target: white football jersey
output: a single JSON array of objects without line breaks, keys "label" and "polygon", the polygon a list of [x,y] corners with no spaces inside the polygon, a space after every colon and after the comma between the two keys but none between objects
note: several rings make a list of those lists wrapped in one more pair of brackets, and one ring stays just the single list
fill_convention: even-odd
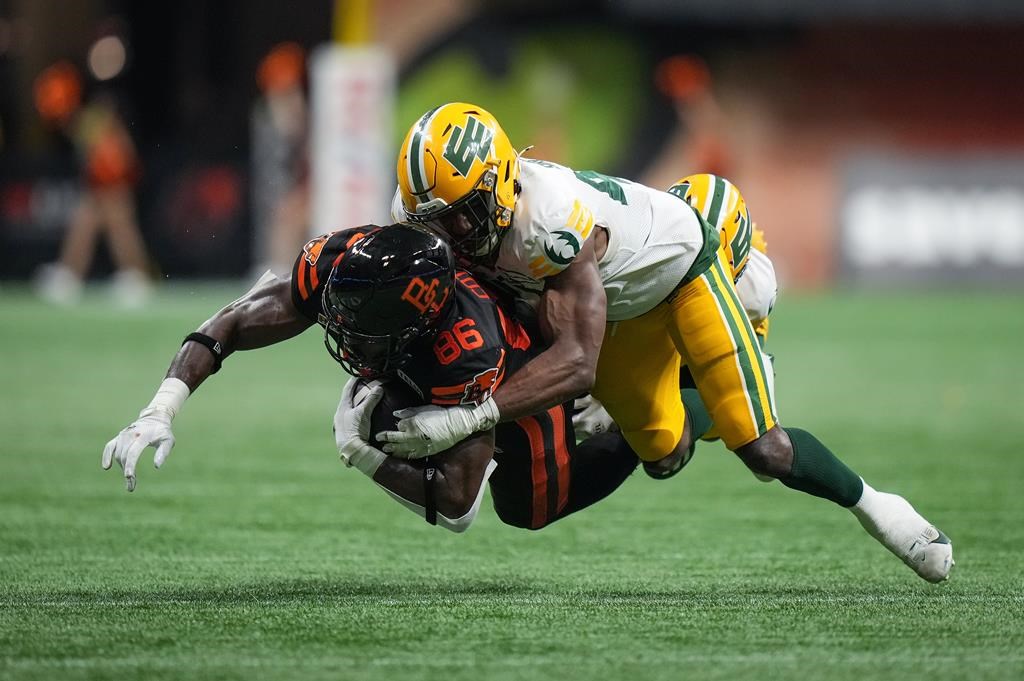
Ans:
[{"label": "white football jersey", "polygon": [[[618,321],[639,317],[663,301],[682,280],[703,249],[706,225],[683,199],[634,182],[589,171],[576,171],[556,164],[532,159],[520,159],[520,182],[522,187],[509,232],[503,238],[494,268],[473,267],[475,275],[534,304],[543,290],[543,280],[569,266],[597,224],[608,231],[608,248],[598,264],[607,297],[608,321]],[[391,215],[396,221],[406,219],[400,195],[396,192]]]},{"label": "white football jersey", "polygon": [[750,248],[748,259],[736,284],[736,291],[751,322],[755,323],[768,318],[774,306],[777,295],[777,282],[773,264],[767,255],[756,249]]}]

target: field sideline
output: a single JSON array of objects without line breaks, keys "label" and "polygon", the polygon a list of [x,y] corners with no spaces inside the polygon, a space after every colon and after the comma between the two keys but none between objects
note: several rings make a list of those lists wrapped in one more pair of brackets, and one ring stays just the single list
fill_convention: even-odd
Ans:
[{"label": "field sideline", "polygon": [[276,348],[237,355],[187,403],[174,425],[178,444],[163,470],[152,470],[152,449],[140,461],[138,490],[129,496],[118,473],[100,470],[101,448],[149,401],[182,337],[242,289],[199,285],[166,291],[144,313],[118,313],[95,293],[73,310],[43,307],[19,288],[0,290],[0,443],[0,679],[509,679],[929,679],[1024,679],[1024,472],[1020,352],[1024,329],[1024,296],[881,294],[785,297],[775,314],[769,348],[776,356],[781,420],[812,431],[877,488],[903,493],[955,541],[957,568],[949,584],[928,586],[863,533],[850,513],[754,477],[719,445],[702,445],[688,470],[660,484],[638,473],[605,503],[535,534],[501,525],[488,502],[466,536],[429,528],[337,460],[329,427],[343,379],[315,331]]}]

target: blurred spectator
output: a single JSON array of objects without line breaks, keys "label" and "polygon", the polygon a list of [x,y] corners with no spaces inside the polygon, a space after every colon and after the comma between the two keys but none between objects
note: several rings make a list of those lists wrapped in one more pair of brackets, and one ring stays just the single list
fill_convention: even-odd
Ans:
[{"label": "blurred spectator", "polygon": [[693,173],[707,173],[730,176],[731,156],[721,110],[713,91],[710,72],[704,60],[694,55],[676,55],[663,60],[656,69],[655,82],[659,91],[671,101],[675,109],[678,121],[675,133],[667,140],[662,152],[650,165],[641,180],[652,187],[668,188],[677,178]]},{"label": "blurred spectator", "polygon": [[308,110],[304,88],[305,56],[303,49],[295,43],[285,42],[274,47],[260,63],[257,74],[261,96],[254,106],[251,121],[252,147],[252,197],[254,228],[256,243],[256,269],[261,272],[268,267],[279,274],[290,269],[296,253],[308,238],[309,225]]},{"label": "blurred spectator", "polygon": [[61,304],[71,304],[80,297],[83,281],[90,269],[98,236],[105,232],[116,268],[112,286],[114,296],[123,306],[136,307],[149,296],[151,285],[148,273],[148,257],[137,223],[133,194],[140,170],[135,148],[112,99],[99,95],[82,106],[82,81],[77,69],[70,62],[63,61],[46,68],[34,82],[35,105],[40,116],[69,137],[74,146],[80,167],[82,190],[62,245],[59,260],[40,269],[37,279],[37,291],[47,300]]}]

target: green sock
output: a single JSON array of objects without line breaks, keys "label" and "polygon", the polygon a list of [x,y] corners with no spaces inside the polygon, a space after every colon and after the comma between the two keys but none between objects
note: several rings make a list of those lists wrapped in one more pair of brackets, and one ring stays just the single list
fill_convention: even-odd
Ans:
[{"label": "green sock", "polygon": [[809,494],[827,499],[847,508],[854,506],[859,500],[863,492],[863,480],[834,455],[829,449],[810,433],[799,428],[786,428],[793,446],[793,466],[790,474],[779,480],[786,486]]},{"label": "green sock", "polygon": [[681,392],[682,401],[687,411],[687,417],[690,419],[691,425],[692,436],[694,443],[711,429],[712,425],[712,419],[701,397],[696,389],[688,388],[683,388]]}]

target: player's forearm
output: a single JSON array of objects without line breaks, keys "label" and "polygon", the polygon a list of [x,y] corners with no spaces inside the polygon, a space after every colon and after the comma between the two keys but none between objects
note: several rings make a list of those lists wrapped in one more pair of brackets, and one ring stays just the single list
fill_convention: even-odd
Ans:
[{"label": "player's forearm", "polygon": [[[449,519],[458,519],[464,517],[478,507],[481,489],[486,482],[494,451],[493,431],[480,433],[429,459],[407,460],[391,457],[385,458],[373,474],[373,480],[397,497],[422,508],[428,505],[428,488],[433,496],[437,512]],[[430,480],[425,479],[424,469],[432,467],[434,472]]]},{"label": "player's forearm", "polygon": [[185,342],[172,361],[167,373],[167,378],[176,378],[184,382],[192,392],[216,370],[218,357],[222,361],[236,350],[247,350],[269,346],[294,337],[312,324],[296,310],[290,300],[290,281],[273,277],[261,280],[245,295],[221,309],[197,330],[218,345],[216,350],[194,341]]},{"label": "player's forearm", "polygon": [[[373,480],[392,493],[419,506],[426,506],[426,484],[424,480],[424,460],[405,460],[388,457],[373,476]],[[460,476],[450,474],[448,463],[441,462],[428,464],[436,469],[432,482],[437,512],[451,518],[458,518],[466,513],[475,495],[471,497],[462,493],[462,486],[457,479]]]},{"label": "player's forearm", "polygon": [[549,281],[538,308],[540,326],[551,346],[510,377],[494,392],[494,401],[502,421],[509,421],[540,412],[589,392],[593,386],[606,322],[606,298],[597,268],[592,243],[588,241],[578,261]]},{"label": "player's forearm", "polygon": [[573,399],[590,391],[593,385],[597,361],[597,351],[590,355],[578,346],[563,348],[555,345],[533,359],[504,382],[494,394],[494,400],[502,421],[511,421],[540,412]]}]

